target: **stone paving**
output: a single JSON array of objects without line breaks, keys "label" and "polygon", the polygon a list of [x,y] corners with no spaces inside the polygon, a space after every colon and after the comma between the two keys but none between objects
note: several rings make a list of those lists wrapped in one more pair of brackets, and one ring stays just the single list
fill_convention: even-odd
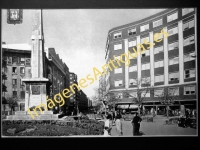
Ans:
[{"label": "stone paving", "polygon": [[[156,116],[155,118],[154,116],[154,121],[152,122],[141,122],[140,131],[142,131],[143,135],[141,136],[197,136],[197,129],[189,128],[185,128],[179,127],[175,124],[169,125],[165,125],[165,121],[168,118],[160,116]],[[123,131],[123,136],[133,136],[132,131],[133,130],[132,127],[131,121],[122,121]],[[111,132],[111,136],[117,136],[116,129],[114,125]]]}]

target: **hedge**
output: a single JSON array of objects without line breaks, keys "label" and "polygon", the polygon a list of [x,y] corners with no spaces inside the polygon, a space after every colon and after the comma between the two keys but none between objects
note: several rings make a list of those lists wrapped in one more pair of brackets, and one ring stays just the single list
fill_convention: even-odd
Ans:
[{"label": "hedge", "polygon": [[[3,131],[3,136],[60,136],[79,135],[103,135],[104,124],[105,123],[94,120],[81,119],[83,120],[78,121],[74,121],[56,120],[4,120],[2,121]],[[13,129],[13,135],[12,132],[9,133],[8,131],[12,131]],[[31,131],[26,133],[26,130],[29,130]],[[23,132],[24,130],[25,134],[19,134]],[[34,129],[33,131],[30,130]]]}]

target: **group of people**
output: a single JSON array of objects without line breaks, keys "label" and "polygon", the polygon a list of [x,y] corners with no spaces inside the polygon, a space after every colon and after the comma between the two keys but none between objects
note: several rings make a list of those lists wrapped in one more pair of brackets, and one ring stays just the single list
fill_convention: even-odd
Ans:
[{"label": "group of people", "polygon": [[121,120],[122,116],[120,112],[118,110],[117,112],[115,111],[113,112],[109,112],[106,116],[105,124],[104,127],[105,127],[104,130],[104,135],[106,136],[110,136],[111,134],[111,132],[113,124],[117,125],[116,126],[116,130],[118,135],[121,136],[123,135],[122,128],[122,124]]},{"label": "group of people", "polygon": [[[122,120],[121,122],[122,117],[122,113],[121,115],[120,111],[118,111],[114,113],[110,112],[106,115],[106,118],[104,128],[104,136],[111,136],[111,131],[114,124],[115,124],[116,128],[116,132],[118,136],[122,136],[123,135],[122,124]],[[133,127],[133,133],[134,137],[136,135],[140,135],[140,131],[139,133],[140,128],[140,124],[142,120],[140,116],[139,116],[137,112],[134,115],[133,119],[132,119],[131,123]]]}]

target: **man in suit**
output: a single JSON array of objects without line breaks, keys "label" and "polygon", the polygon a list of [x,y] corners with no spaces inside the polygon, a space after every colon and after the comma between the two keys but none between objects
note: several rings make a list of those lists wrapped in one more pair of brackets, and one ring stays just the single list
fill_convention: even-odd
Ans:
[{"label": "man in suit", "polygon": [[133,127],[133,135],[139,135],[140,131],[139,133],[140,126],[140,122],[143,120],[138,116],[138,113],[136,112],[131,123],[132,123]]}]

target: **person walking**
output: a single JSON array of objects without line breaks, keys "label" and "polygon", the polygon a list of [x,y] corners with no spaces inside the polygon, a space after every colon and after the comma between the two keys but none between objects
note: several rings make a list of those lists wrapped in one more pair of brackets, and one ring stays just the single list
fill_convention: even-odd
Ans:
[{"label": "person walking", "polygon": [[114,111],[112,111],[113,121],[113,125],[115,122],[116,117]]},{"label": "person walking", "polygon": [[122,123],[120,119],[123,117],[118,113],[116,117],[116,123],[115,121],[116,126],[116,130],[118,135],[121,136],[123,135],[122,128]]},{"label": "person walking", "polygon": [[104,135],[108,135],[106,134],[111,135],[112,125],[112,123],[110,119],[112,118],[110,117],[112,116],[108,115],[106,117],[104,128]]},{"label": "person walking", "polygon": [[134,115],[132,122],[131,122],[133,126],[133,135],[139,135],[140,131],[139,133],[140,126],[140,123],[142,120],[138,115],[137,111]]}]

